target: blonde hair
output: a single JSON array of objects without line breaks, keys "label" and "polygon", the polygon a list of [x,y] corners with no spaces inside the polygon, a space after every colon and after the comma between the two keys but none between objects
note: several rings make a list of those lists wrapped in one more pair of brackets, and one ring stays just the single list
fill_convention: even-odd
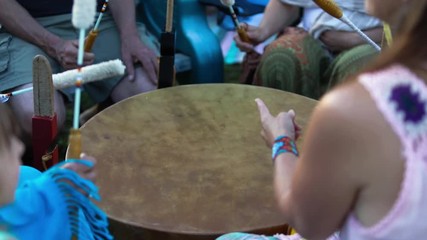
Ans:
[{"label": "blonde hair", "polygon": [[6,104],[1,104],[0,102],[0,151],[4,150],[4,148],[6,148],[10,147],[11,142],[10,141],[10,137],[14,135],[19,137],[20,133],[20,129],[18,124],[16,121],[14,116],[12,112]]}]

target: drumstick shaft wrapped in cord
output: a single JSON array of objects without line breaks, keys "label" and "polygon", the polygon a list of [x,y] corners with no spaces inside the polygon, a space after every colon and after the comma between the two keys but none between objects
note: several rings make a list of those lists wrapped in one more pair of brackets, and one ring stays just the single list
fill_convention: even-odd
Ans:
[{"label": "drumstick shaft wrapped in cord", "polygon": [[326,12],[332,16],[340,20],[348,25],[355,31],[372,46],[376,49],[376,50],[381,51],[381,47],[377,44],[364,33],[352,22],[347,18],[339,6],[332,0],[313,0],[316,4]]},{"label": "drumstick shaft wrapped in cord", "polygon": [[[125,66],[121,60],[117,59],[86,66],[81,69],[82,78],[82,84],[101,80],[112,77],[124,75],[125,71]],[[53,84],[56,89],[63,89],[69,87],[75,86],[75,80],[79,70],[69,70],[64,72],[52,75],[53,80]],[[10,93],[0,94],[0,101],[4,103],[8,101],[11,96],[15,96],[27,92],[32,91],[33,87],[27,88],[11,92]]]},{"label": "drumstick shaft wrapped in cord", "polygon": [[99,25],[103,16],[103,15],[106,10],[108,4],[108,0],[105,0],[100,13],[98,17],[94,27],[93,28],[89,33],[85,41],[85,45],[84,50],[86,52],[90,52],[95,41],[97,36],[98,36],[98,31]]},{"label": "drumstick shaft wrapped in cord", "polygon": [[[79,30],[79,40],[77,62],[78,67],[75,84],[75,98],[74,102],[73,125],[69,137],[69,145],[67,151],[67,159],[80,159],[81,149],[81,134],[78,120],[80,112],[81,92],[82,77],[81,70],[83,63],[83,61],[85,30],[91,26],[96,13],[96,0],[74,0],[72,10],[72,23],[75,28]],[[79,209],[74,207],[69,214],[74,221],[71,223],[75,226],[80,226],[78,214]],[[71,240],[77,240],[82,238],[82,231],[78,228],[74,228]]]}]

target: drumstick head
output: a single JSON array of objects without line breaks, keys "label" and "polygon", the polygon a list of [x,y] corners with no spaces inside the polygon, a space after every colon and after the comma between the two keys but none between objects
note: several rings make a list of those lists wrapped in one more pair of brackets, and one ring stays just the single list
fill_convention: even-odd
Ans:
[{"label": "drumstick head", "polygon": [[95,19],[96,13],[96,8],[97,4],[96,0],[74,0],[73,6],[72,9],[72,22],[73,26],[79,29],[88,29],[93,23]]},{"label": "drumstick head", "polygon": [[339,6],[332,0],[313,0],[316,4],[326,12],[334,17],[339,19],[342,18],[343,14],[343,13]]}]

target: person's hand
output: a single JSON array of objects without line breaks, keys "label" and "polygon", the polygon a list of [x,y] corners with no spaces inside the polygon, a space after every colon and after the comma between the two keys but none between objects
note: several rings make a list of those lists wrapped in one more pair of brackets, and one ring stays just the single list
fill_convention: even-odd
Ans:
[{"label": "person's hand", "polygon": [[240,26],[247,34],[251,42],[250,43],[244,42],[239,36],[237,32],[235,36],[234,35],[234,39],[238,48],[242,51],[245,52],[249,52],[253,51],[255,46],[264,41],[265,41],[262,30],[258,27],[252,26],[245,23],[241,23]]},{"label": "person's hand", "polygon": [[356,46],[358,44],[354,41],[360,39],[359,35],[355,32],[337,31],[331,30],[329,30],[324,32],[320,35],[319,40],[325,45],[328,50],[334,53],[338,53],[352,48]]},{"label": "person's hand", "polygon": [[81,177],[90,181],[95,182],[96,178],[96,172],[95,168],[96,160],[94,157],[87,156],[83,152],[80,157],[80,158],[93,163],[93,167],[89,167],[83,164],[78,163],[74,162],[63,164],[62,168],[74,171],[75,172]]},{"label": "person's hand", "polygon": [[[62,39],[55,44],[51,46],[51,50],[47,52],[50,56],[57,60],[62,67],[66,70],[74,69],[78,67],[77,61],[78,51],[78,40],[64,40]],[[95,57],[93,53],[85,52],[83,58],[83,65],[89,65],[93,63]]]},{"label": "person's hand", "polygon": [[147,74],[149,79],[154,83],[157,84],[157,78],[159,66],[157,57],[154,51],[149,48],[143,44],[139,38],[136,34],[135,36],[127,36],[124,40],[122,37],[122,47],[121,45],[122,58],[127,70],[129,80],[132,81],[135,79],[135,74],[134,63],[139,61],[141,63]]},{"label": "person's hand", "polygon": [[259,110],[262,127],[261,134],[266,143],[268,147],[272,147],[276,138],[280,136],[284,135],[294,140],[297,140],[301,132],[301,128],[296,124],[295,119],[295,113],[292,109],[287,112],[283,112],[279,113],[276,117],[272,116],[268,108],[261,99],[255,99]]}]

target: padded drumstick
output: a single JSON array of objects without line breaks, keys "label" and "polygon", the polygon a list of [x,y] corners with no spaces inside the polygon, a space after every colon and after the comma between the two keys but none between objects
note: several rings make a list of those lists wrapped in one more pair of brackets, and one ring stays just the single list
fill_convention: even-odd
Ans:
[{"label": "padded drumstick", "polygon": [[[115,59],[117,60],[112,60],[92,65],[86,66],[81,69],[82,80],[82,84],[100,80],[116,76],[124,75],[125,71],[125,66],[120,59]],[[73,86],[75,84],[75,80],[79,70],[71,70],[56,74],[53,75],[53,84],[56,89],[61,89]]]},{"label": "padded drumstick", "polygon": [[[89,28],[92,24],[96,14],[96,0],[74,0],[72,11],[72,23],[75,28],[79,30],[79,40],[77,62],[78,67],[76,76],[75,89],[75,99],[74,104],[73,123],[73,127],[70,132],[69,141],[69,145],[67,159],[79,159],[81,151],[81,140],[79,126],[80,103],[81,101],[81,86],[83,81],[83,77],[81,72],[83,64],[84,45],[85,35],[85,30]],[[72,239],[76,238],[74,235]]]},{"label": "padded drumstick", "polygon": [[332,16],[342,21],[348,25],[354,30],[364,39],[377,50],[381,52],[381,47],[379,46],[371,39],[364,33],[352,22],[347,18],[339,6],[332,0],[313,0],[316,4],[326,12]]},{"label": "padded drumstick", "polygon": [[94,20],[96,15],[96,6],[97,2],[94,0],[74,0],[73,6],[72,9],[72,23],[74,27],[80,30],[85,30],[90,28],[93,23]]},{"label": "padded drumstick", "polygon": [[[95,81],[97,81],[112,77],[124,75],[125,71],[125,66],[121,60],[117,59],[86,66],[81,69],[82,81],[83,84]],[[53,83],[55,89],[62,89],[76,85],[75,84],[75,80],[78,74],[78,70],[69,70],[64,72],[52,75]],[[0,94],[0,102],[4,103],[8,101],[10,97],[22,94],[33,90],[33,87],[27,88],[11,92],[10,93]]]},{"label": "padded drumstick", "polygon": [[233,8],[233,6],[235,3],[235,1],[233,0],[220,0],[221,3],[228,8],[231,14],[233,21],[238,33],[239,37],[245,42],[249,43],[251,42],[245,30],[241,27],[236,14]]}]

